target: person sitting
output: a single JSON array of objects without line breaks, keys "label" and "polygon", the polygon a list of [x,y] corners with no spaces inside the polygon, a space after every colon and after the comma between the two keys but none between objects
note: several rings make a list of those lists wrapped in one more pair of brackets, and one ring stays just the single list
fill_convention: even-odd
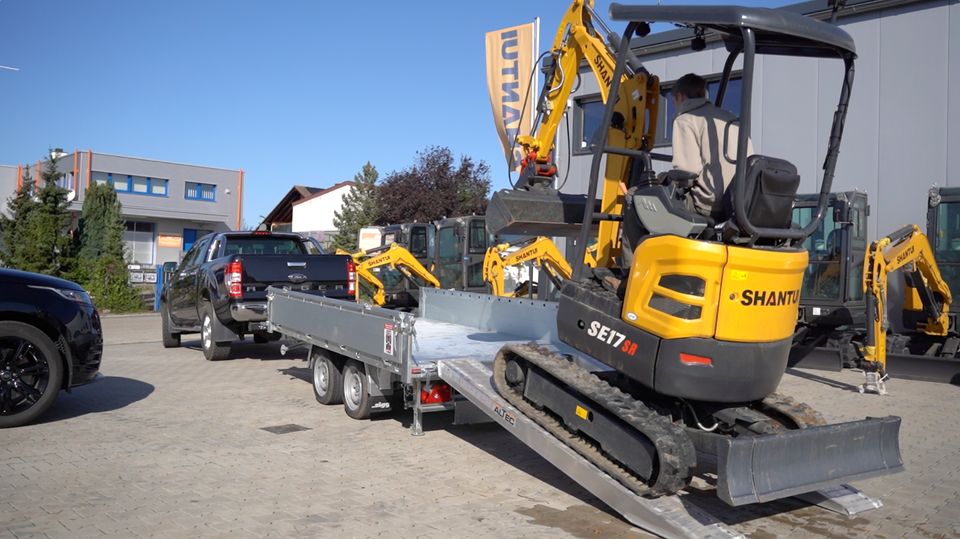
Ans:
[{"label": "person sitting", "polygon": [[[673,126],[672,144],[673,152],[672,163],[674,168],[698,175],[690,192],[693,208],[700,214],[718,221],[724,219],[723,194],[735,176],[739,131],[738,118],[731,113],[714,105],[708,99],[705,79],[691,72],[677,80],[671,91],[676,111]],[[754,151],[748,140],[747,156]]]}]

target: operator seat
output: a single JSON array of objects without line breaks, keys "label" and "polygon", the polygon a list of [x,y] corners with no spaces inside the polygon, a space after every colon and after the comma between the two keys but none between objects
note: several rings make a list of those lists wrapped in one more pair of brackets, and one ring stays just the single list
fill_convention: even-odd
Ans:
[{"label": "operator seat", "polygon": [[[634,249],[647,236],[668,234],[692,238],[717,239],[716,230],[720,232],[719,239],[728,243],[746,243],[751,239],[749,234],[741,230],[735,216],[732,184],[723,194],[723,213],[718,220],[722,223],[718,228],[714,220],[695,211],[688,195],[696,175],[675,169],[659,175],[656,184],[633,180],[645,172],[634,166],[631,185],[625,196],[622,238],[623,268],[632,267]],[[747,158],[745,179],[747,198],[745,208],[749,220],[755,227],[788,228],[792,227],[792,211],[800,180],[795,166],[785,160],[759,155],[752,155]]]}]

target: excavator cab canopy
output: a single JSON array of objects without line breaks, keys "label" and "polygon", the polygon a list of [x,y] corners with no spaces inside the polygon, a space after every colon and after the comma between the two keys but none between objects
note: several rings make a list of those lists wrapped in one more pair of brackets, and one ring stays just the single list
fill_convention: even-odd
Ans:
[{"label": "excavator cab canopy", "polygon": [[615,3],[609,8],[612,20],[655,22],[668,22],[704,31],[708,30],[716,32],[724,41],[729,52],[743,48],[743,34],[745,29],[751,30],[754,36],[755,53],[794,56],[856,58],[855,42],[846,32],[837,27],[798,14],[776,9],[733,6],[631,6]]}]

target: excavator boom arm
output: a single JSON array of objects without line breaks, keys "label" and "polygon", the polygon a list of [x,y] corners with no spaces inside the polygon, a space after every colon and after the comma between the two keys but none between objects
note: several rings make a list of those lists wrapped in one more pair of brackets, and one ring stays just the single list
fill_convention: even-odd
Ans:
[{"label": "excavator boom arm", "polygon": [[949,329],[948,311],[952,300],[952,294],[941,274],[928,240],[917,225],[909,225],[872,243],[867,251],[864,263],[863,286],[865,293],[868,313],[867,336],[864,356],[866,360],[875,363],[884,373],[886,364],[887,291],[889,274],[902,268],[908,272],[908,283],[916,289],[927,319],[918,329],[930,335],[946,335]]}]

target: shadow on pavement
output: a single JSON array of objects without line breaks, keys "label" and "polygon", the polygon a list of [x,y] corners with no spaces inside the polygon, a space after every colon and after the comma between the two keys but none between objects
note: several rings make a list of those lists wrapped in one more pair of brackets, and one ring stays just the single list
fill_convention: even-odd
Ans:
[{"label": "shadow on pavement", "polygon": [[111,411],[123,408],[148,397],[155,389],[153,385],[138,380],[122,377],[106,376],[90,384],[74,388],[71,393],[61,392],[53,407],[35,423],[39,424],[79,417],[85,415]]},{"label": "shadow on pavement", "polygon": [[823,384],[834,388],[846,390],[846,391],[859,392],[859,390],[857,386],[846,383],[821,376],[791,368],[787,368],[786,373],[807,380]]},{"label": "shadow on pavement", "polygon": [[[250,359],[262,361],[285,360],[303,360],[307,358],[307,347],[291,347],[286,355],[282,355],[280,351],[282,342],[273,342],[261,344],[255,343],[249,337],[243,341],[236,341],[232,344],[229,356],[223,361]],[[182,347],[193,350],[202,355],[201,341],[197,340],[182,341]]]}]

